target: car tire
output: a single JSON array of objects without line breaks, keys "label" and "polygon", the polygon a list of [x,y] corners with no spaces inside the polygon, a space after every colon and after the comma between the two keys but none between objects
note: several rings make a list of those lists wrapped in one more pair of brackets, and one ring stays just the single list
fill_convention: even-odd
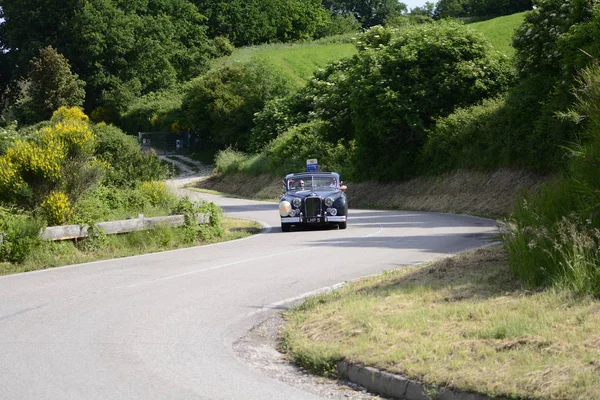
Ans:
[{"label": "car tire", "polygon": [[347,227],[347,222],[342,222],[338,223],[339,230],[340,229],[346,229]]},{"label": "car tire", "polygon": [[290,232],[291,226],[290,224],[286,224],[282,223],[281,226],[282,233],[283,232]]}]

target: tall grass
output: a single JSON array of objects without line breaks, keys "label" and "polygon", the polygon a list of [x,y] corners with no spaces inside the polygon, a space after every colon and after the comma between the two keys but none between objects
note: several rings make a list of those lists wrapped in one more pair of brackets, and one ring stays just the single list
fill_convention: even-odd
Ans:
[{"label": "tall grass", "polygon": [[570,115],[577,121],[586,121],[588,127],[586,144],[575,146],[567,153],[571,156],[570,169],[556,182],[542,190],[537,197],[524,196],[507,222],[506,245],[509,252],[509,262],[514,273],[532,286],[553,285],[582,294],[589,294],[600,298],[600,167],[600,115],[598,104],[600,104],[600,66],[593,66],[582,72],[576,96],[578,100],[574,110],[564,115]]},{"label": "tall grass", "polygon": [[322,68],[334,61],[354,55],[357,51],[355,46],[348,42],[348,38],[344,36],[337,42],[333,39],[310,43],[286,44],[268,44],[257,46],[252,46],[236,49],[232,55],[214,60],[211,65],[211,69],[217,69],[221,67],[238,63],[246,63],[255,58],[264,58],[286,74],[288,79],[298,88],[302,87],[312,76],[317,69]]},{"label": "tall grass", "polygon": [[511,45],[512,39],[515,31],[523,22],[527,12],[524,12],[500,17],[485,21],[469,24],[469,27],[482,33],[491,43],[496,50],[504,53],[509,56],[512,56],[515,52],[514,48]]},{"label": "tall grass", "polygon": [[256,176],[273,172],[271,166],[270,162],[265,154],[261,153],[255,154],[248,154],[229,148],[226,149],[218,152],[215,158],[215,171],[222,175],[228,175],[238,172],[242,172],[251,175]]}]

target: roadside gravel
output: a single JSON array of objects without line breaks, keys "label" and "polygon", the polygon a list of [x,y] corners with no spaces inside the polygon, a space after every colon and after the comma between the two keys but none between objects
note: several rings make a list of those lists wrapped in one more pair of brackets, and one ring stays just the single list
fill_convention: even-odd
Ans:
[{"label": "roadside gravel", "polygon": [[363,400],[374,400],[383,398],[367,392],[364,388],[344,380],[335,380],[313,375],[285,359],[285,355],[276,350],[277,344],[278,332],[285,322],[278,312],[250,331],[233,345],[233,349],[236,355],[248,365],[269,377],[283,382],[287,384],[328,399]]}]

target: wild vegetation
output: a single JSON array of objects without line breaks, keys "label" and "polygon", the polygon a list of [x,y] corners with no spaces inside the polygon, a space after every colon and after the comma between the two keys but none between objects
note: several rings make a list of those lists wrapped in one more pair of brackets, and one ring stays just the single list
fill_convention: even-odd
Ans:
[{"label": "wild vegetation", "polygon": [[[53,114],[51,119],[31,129],[20,131],[12,127],[0,131],[3,147],[0,157],[0,230],[2,241],[0,248],[0,262],[7,262],[6,271],[23,270],[15,264],[27,264],[29,269],[63,264],[67,260],[87,259],[85,253],[91,251],[97,255],[103,249],[109,252],[123,244],[117,239],[108,239],[100,232],[87,239],[59,245],[42,241],[40,231],[42,227],[76,223],[91,226],[96,222],[128,218],[142,213],[146,216],[184,214],[188,223],[181,229],[162,230],[156,234],[161,238],[154,250],[201,243],[221,237],[223,233],[221,210],[212,204],[193,204],[186,198],[178,199],[168,190],[163,180],[166,176],[166,168],[154,154],[142,153],[137,141],[114,126],[91,123],[88,117],[78,108],[61,107]],[[197,213],[210,213],[210,224],[196,225],[192,216]],[[122,250],[126,253],[139,251],[131,245]],[[142,237],[149,234],[137,233],[130,237]],[[83,257],[73,258],[74,253],[83,253]],[[54,254],[58,259],[52,259],[49,254]],[[46,253],[46,258],[39,256]]]},{"label": "wild vegetation", "polygon": [[[122,132],[156,131],[195,135],[195,151],[214,152],[219,178],[251,174],[266,182],[289,171],[303,169],[306,158],[317,158],[322,169],[335,169],[352,182],[358,198],[370,206],[412,207],[408,196],[418,197],[422,208],[435,180],[497,176],[499,171],[517,170],[525,176],[554,175],[552,182],[535,193],[523,194],[507,221],[503,235],[507,262],[516,279],[503,273],[499,286],[487,285],[497,277],[495,269],[444,288],[437,282],[415,285],[413,278],[397,277],[383,296],[401,298],[395,309],[418,303],[417,320],[433,304],[444,304],[433,313],[443,319],[466,321],[471,330],[439,340],[446,345],[439,353],[408,354],[406,349],[397,350],[398,357],[434,359],[441,354],[440,375],[415,362],[396,366],[393,359],[366,359],[374,364],[429,381],[519,397],[598,397],[593,379],[597,362],[570,346],[573,340],[597,345],[585,336],[597,330],[596,311],[600,289],[600,238],[598,154],[600,147],[600,40],[600,3],[596,0],[443,0],[410,10],[397,1],[337,0],[136,0],[124,2],[113,0],[4,0],[0,9],[0,85],[3,112],[0,127],[0,255],[5,271],[23,270],[23,265],[52,265],[57,255],[71,261],[85,259],[71,256],[83,249],[96,258],[112,251],[125,255],[131,248],[122,249],[101,235],[68,248],[40,243],[38,230],[47,224],[84,223],[133,215],[212,212],[213,226],[186,226],[177,233],[133,234],[130,242],[161,248],[212,240],[223,233],[219,211],[208,203],[199,206],[172,197],[161,182],[168,173],[156,157],[141,152],[135,139]],[[488,375],[489,382],[506,381],[516,385],[501,390],[478,381],[474,374],[452,374],[453,368],[465,372],[464,358],[454,356],[465,349],[483,354],[490,363],[539,361],[530,381],[518,380],[527,375],[525,368]],[[337,345],[314,356],[306,340],[312,329],[305,319],[296,326],[307,335],[288,339],[289,349],[305,365],[327,372],[334,358],[355,356]],[[355,325],[376,312],[349,315],[349,341],[356,347],[383,336],[369,336],[376,325]],[[360,194],[360,186],[368,183],[405,192],[406,196],[373,199]],[[454,292],[479,285],[484,291],[468,291],[483,302],[455,308]],[[393,344],[432,334],[428,323],[395,338]],[[516,317],[504,310],[497,315],[518,321],[512,325],[490,317],[505,303],[522,312]],[[503,198],[501,207],[480,206],[483,214],[506,214],[509,201]],[[551,310],[580,307],[573,320]],[[335,295],[323,301],[326,313],[339,306]],[[364,286],[369,302],[380,295],[378,289]],[[455,192],[448,195],[454,202],[446,211],[460,210]],[[547,373],[554,379],[555,386],[540,385]],[[399,327],[398,322],[383,319],[383,327]],[[514,354],[515,348],[531,351],[522,357]],[[567,334],[553,337],[557,325]],[[466,335],[467,347],[455,347]],[[518,296],[506,300],[504,289]],[[441,331],[455,333],[450,327],[441,326]],[[415,320],[415,314],[407,313],[402,317]],[[564,371],[579,371],[565,377]]]}]

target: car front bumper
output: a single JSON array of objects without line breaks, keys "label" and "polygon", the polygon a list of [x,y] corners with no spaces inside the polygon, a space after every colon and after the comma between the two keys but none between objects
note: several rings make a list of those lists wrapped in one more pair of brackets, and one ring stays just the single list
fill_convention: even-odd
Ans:
[{"label": "car front bumper", "polygon": [[[324,216],[321,223],[338,222],[346,222],[347,220],[347,216]],[[305,218],[297,217],[281,217],[281,222],[284,223],[295,224],[302,223],[306,223]]]}]

